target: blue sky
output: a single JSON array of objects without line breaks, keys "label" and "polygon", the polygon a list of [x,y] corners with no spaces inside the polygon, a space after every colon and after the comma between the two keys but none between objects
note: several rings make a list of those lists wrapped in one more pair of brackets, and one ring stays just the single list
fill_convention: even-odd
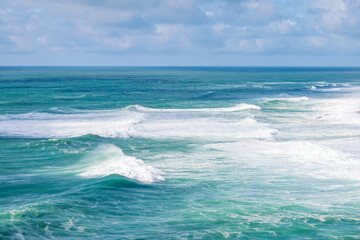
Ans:
[{"label": "blue sky", "polygon": [[115,65],[130,66],[134,65],[151,66],[155,65],[234,66],[360,66],[360,0],[203,0],[49,0],[1,0],[0,11],[0,65]]}]

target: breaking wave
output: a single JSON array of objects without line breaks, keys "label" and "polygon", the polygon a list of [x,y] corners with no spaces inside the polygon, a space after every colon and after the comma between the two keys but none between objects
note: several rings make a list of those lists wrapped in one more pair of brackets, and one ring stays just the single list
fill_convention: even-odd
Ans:
[{"label": "breaking wave", "polygon": [[158,138],[162,139],[169,138],[194,138],[230,140],[234,140],[244,138],[251,138],[271,140],[278,130],[269,127],[269,125],[264,123],[260,123],[250,116],[239,120],[231,120],[222,118],[212,117],[200,118],[202,117],[188,117],[178,118],[164,116],[166,117],[154,119],[150,119],[136,127],[136,136],[147,138]]},{"label": "breaking wave", "polygon": [[140,105],[133,105],[126,108],[130,109],[135,109],[140,111],[149,112],[231,112],[245,110],[250,109],[257,110],[261,110],[260,106],[250,104],[246,104],[242,103],[244,104],[239,104],[232,107],[218,108],[201,108],[181,109],[160,109],[154,108],[144,107]]},{"label": "breaking wave", "polygon": [[164,181],[165,179],[162,175],[164,174],[161,170],[157,169],[137,158],[125,155],[120,148],[113,145],[101,145],[84,160],[85,162],[83,168],[85,165],[84,171],[78,175],[87,178],[98,178],[103,177],[114,174],[120,175],[130,179],[136,180],[145,183],[151,183],[155,182]]},{"label": "breaking wave", "polygon": [[4,115],[0,116],[0,136],[13,137],[38,138],[66,138],[77,137],[90,134],[103,137],[116,138],[143,137],[147,138],[158,137],[225,137],[233,136],[238,137],[246,136],[262,138],[269,138],[273,134],[273,130],[269,130],[265,125],[259,123],[245,112],[243,119],[237,119],[231,120],[213,115],[205,115],[208,113],[233,112],[250,109],[257,110],[262,110],[259,106],[247,104],[240,104],[232,107],[222,108],[174,109],[161,109],[149,108],[138,105],[129,106],[120,110],[98,111],[87,112],[85,111],[77,111],[73,113],[45,113],[33,112],[24,114],[8,115]]},{"label": "breaking wave", "polygon": [[305,101],[310,99],[309,97],[303,96],[301,97],[292,97],[276,98],[265,98],[264,100],[267,102],[277,101],[292,102],[300,102]]},{"label": "breaking wave", "polygon": [[78,114],[60,114],[38,113],[33,113],[14,115],[5,115],[0,118],[0,136],[36,138],[64,138],[77,137],[89,134],[105,137],[124,138],[130,137],[134,132],[134,125],[142,121],[147,117],[144,114],[135,112],[125,111],[113,111],[109,112],[105,111],[95,111],[97,112]]}]

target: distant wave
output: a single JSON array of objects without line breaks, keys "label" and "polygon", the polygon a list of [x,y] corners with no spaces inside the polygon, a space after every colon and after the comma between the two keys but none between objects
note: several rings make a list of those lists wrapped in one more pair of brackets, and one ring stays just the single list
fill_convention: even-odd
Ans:
[{"label": "distant wave", "polygon": [[140,111],[153,112],[229,112],[245,110],[250,109],[257,110],[261,110],[261,107],[257,106],[258,105],[247,104],[241,103],[243,104],[239,104],[232,107],[216,108],[201,108],[181,109],[162,109],[154,108],[144,107],[140,105],[132,105],[126,108],[131,109],[135,109]]},{"label": "distant wave", "polygon": [[251,117],[236,120],[232,120],[215,117],[187,117],[179,118],[168,115],[161,118],[150,119],[136,126],[136,136],[147,138],[157,138],[161,139],[170,138],[176,139],[177,138],[194,138],[230,140],[254,138],[271,140],[278,130],[269,127],[269,125],[264,123],[260,123],[255,119]]},{"label": "distant wave", "polygon": [[244,116],[239,119],[229,119],[215,114],[210,116],[203,113],[235,112],[249,109],[254,110],[262,110],[259,106],[248,104],[239,104],[232,107],[220,108],[202,108],[180,109],[160,109],[144,107],[139,105],[133,105],[117,110],[74,111],[73,113],[45,113],[33,112],[24,114],[8,115],[4,115],[0,116],[0,136],[15,137],[38,138],[67,138],[78,137],[90,134],[110,138],[126,138],[133,137],[156,138],[190,138],[194,137],[207,138],[256,138],[271,139],[276,130],[268,128],[266,124],[258,123],[248,112],[244,112]]},{"label": "distant wave", "polygon": [[84,160],[84,165],[80,166],[83,168],[83,172],[82,172],[77,175],[87,178],[98,178],[103,177],[114,174],[120,175],[130,179],[136,180],[145,183],[150,183],[162,181],[166,179],[161,175],[165,174],[160,170],[155,168],[150,165],[145,163],[140,159],[134,157],[128,156],[123,153],[121,149],[113,145],[108,144],[99,146],[96,150],[88,155]]},{"label": "distant wave", "polygon": [[194,99],[204,99],[212,97],[212,96],[216,94],[212,91],[209,91],[209,92],[202,94],[198,96],[194,97]]},{"label": "distant wave", "polygon": [[330,83],[320,82],[322,83],[317,83],[311,86],[310,89],[314,91],[327,92],[334,92],[344,90],[348,90],[352,89],[351,85],[348,83]]},{"label": "distant wave", "polygon": [[37,138],[66,138],[77,137],[89,134],[105,137],[126,138],[132,136],[134,129],[134,125],[143,121],[146,117],[146,115],[141,113],[125,111],[95,111],[93,112],[87,112],[80,114],[61,114],[39,113],[32,113],[12,115],[6,115],[0,116],[0,136],[18,137]]},{"label": "distant wave", "polygon": [[70,100],[75,99],[82,98],[86,97],[86,94],[81,94],[79,95],[72,95],[64,96],[66,95],[62,96],[53,96],[53,98],[63,100]]},{"label": "distant wave", "polygon": [[299,102],[308,100],[311,98],[304,96],[300,97],[292,97],[276,98],[264,98],[264,99],[266,102],[277,101],[294,102]]}]

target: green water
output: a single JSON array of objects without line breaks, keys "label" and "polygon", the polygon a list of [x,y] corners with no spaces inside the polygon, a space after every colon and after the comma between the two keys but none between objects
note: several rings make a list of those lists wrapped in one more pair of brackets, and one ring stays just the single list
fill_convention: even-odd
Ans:
[{"label": "green water", "polygon": [[81,68],[37,68],[29,67],[9,68],[1,67],[0,72],[0,239],[274,239],[359,239],[360,227],[360,93],[360,69],[356,68]]}]

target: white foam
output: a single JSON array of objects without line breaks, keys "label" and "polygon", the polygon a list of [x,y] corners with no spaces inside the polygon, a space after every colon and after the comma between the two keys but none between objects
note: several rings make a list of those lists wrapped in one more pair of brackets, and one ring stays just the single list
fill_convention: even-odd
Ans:
[{"label": "white foam", "polygon": [[261,110],[260,106],[250,104],[246,104],[242,103],[243,104],[239,104],[232,107],[216,108],[201,108],[181,109],[161,109],[144,107],[140,105],[135,105],[127,107],[131,109],[133,108],[140,111],[151,112],[231,112],[245,110],[251,109],[256,110]]},{"label": "white foam", "polygon": [[316,111],[320,114],[317,114],[316,119],[324,121],[329,123],[342,124],[360,124],[360,97],[349,97],[345,98],[328,99],[318,100],[316,105],[312,109]]},{"label": "white foam", "polygon": [[76,95],[60,96],[55,96],[52,98],[59,99],[76,99],[86,97],[86,94],[79,94],[81,95]]},{"label": "white foam", "polygon": [[[159,109],[142,107],[141,105],[130,106],[120,110],[85,112],[87,111],[78,111],[74,113],[32,113],[0,116],[0,136],[39,138],[64,138],[77,137],[89,134],[97,135],[102,137],[121,138],[135,137],[154,138],[179,138],[188,137],[237,138],[247,137],[254,138],[271,138],[275,131],[264,124],[259,123],[251,117],[247,117],[250,113],[246,111],[244,112],[236,112],[247,109],[260,110],[262,109],[256,105],[244,104],[240,104],[235,106],[226,108],[173,109]],[[228,112],[227,115],[231,115],[234,111],[233,119],[216,113]]]},{"label": "white foam", "polygon": [[316,84],[315,85],[315,86],[320,87],[347,87],[351,85],[348,83],[332,83],[320,82]]},{"label": "white foam", "polygon": [[14,115],[5,115],[0,118],[0,135],[4,136],[19,137],[44,138],[61,138],[78,137],[83,135],[92,134],[106,137],[129,138],[134,132],[134,125],[139,123],[145,119],[146,115],[138,112],[122,111],[123,110],[118,111],[107,111],[85,112],[81,114],[60,114],[38,113],[33,113]]},{"label": "white foam", "polygon": [[102,145],[97,148],[94,152],[89,155],[83,160],[85,168],[83,172],[78,175],[87,178],[97,178],[104,177],[110,175],[115,174],[119,175],[145,183],[150,183],[162,181],[166,179],[161,175],[165,174],[162,171],[149,165],[145,163],[141,160],[134,157],[128,156],[123,153],[121,149],[113,145]]},{"label": "white foam", "polygon": [[279,101],[294,102],[299,102],[309,100],[309,97],[303,96],[301,97],[292,97],[276,98],[266,98],[263,100],[270,101]]},{"label": "white foam", "polygon": [[266,124],[260,123],[253,118],[249,117],[237,120],[231,120],[219,117],[183,116],[181,118],[170,116],[160,116],[153,119],[149,119],[141,124],[136,126],[136,131],[135,136],[138,136],[146,138],[192,138],[215,139],[221,139],[225,140],[232,139],[250,138],[267,139],[271,140],[277,131]]},{"label": "white foam", "polygon": [[328,88],[326,89],[320,89],[317,91],[326,92],[335,92],[343,90],[342,88]]},{"label": "white foam", "polygon": [[327,92],[347,91],[348,91],[354,88],[349,86],[352,86],[348,83],[330,83],[320,82],[322,83],[318,83],[312,86],[311,87],[310,89],[314,91]]},{"label": "white foam", "polygon": [[223,143],[218,143],[205,145],[205,149],[214,149],[226,152],[231,156],[238,161],[244,161],[253,167],[260,168],[271,171],[276,171],[277,174],[304,175],[316,178],[324,179],[339,178],[360,180],[360,160],[350,154],[341,151],[335,148],[319,144],[306,141],[288,141],[284,142],[266,141],[259,141],[254,140],[250,141]]},{"label": "white foam", "polygon": [[135,109],[141,112],[145,112],[151,116],[145,121],[135,126],[135,132],[134,136],[146,138],[193,138],[216,139],[230,139],[249,138],[272,139],[277,130],[269,128],[267,124],[257,122],[252,116],[248,117],[243,116],[249,116],[248,112],[242,113],[243,117],[230,118],[212,113],[233,112],[249,109],[260,110],[262,109],[256,105],[244,104],[240,104],[235,106],[226,108],[210,108],[188,109],[157,109],[144,107],[137,105],[128,107],[128,109]]}]

